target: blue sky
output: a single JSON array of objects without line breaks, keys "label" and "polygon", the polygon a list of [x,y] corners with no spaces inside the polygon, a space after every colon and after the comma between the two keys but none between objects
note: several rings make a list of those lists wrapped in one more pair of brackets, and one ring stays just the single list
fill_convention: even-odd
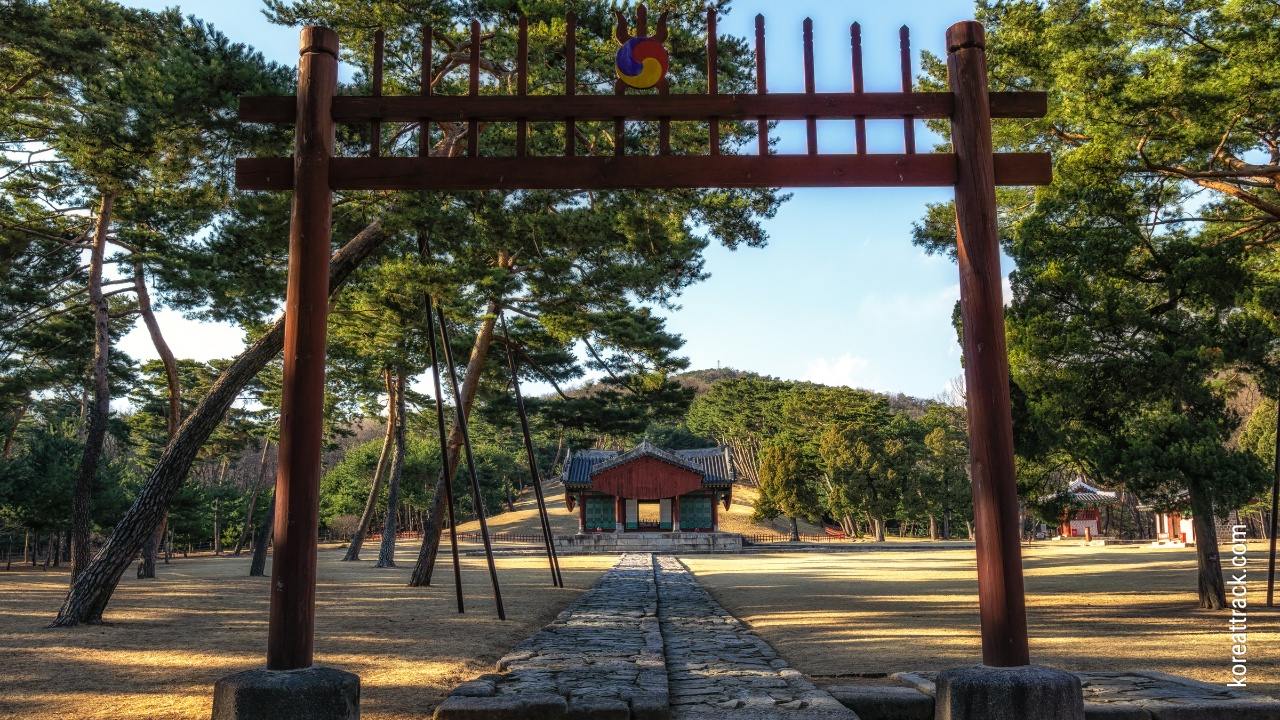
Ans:
[{"label": "blue sky", "polygon": [[[799,189],[767,226],[771,239],[767,248],[730,251],[715,246],[707,252],[707,269],[713,277],[684,293],[679,311],[669,314],[668,326],[687,340],[684,352],[695,368],[726,366],[779,376],[936,398],[961,373],[959,348],[949,319],[959,292],[957,269],[948,259],[927,256],[910,243],[911,224],[922,216],[927,203],[948,201],[952,191],[944,189]],[[848,24],[861,23],[867,91],[899,90],[898,27],[910,25],[916,68],[921,48],[942,55],[945,27],[974,16],[971,0],[934,0],[912,3],[737,0],[720,24],[721,33],[751,37],[756,13],[766,14],[770,91],[803,91],[801,28],[805,16],[814,19],[816,80],[819,93],[850,90]],[[154,9],[176,5],[216,26],[233,40],[253,45],[271,60],[296,64],[297,29],[271,25],[262,17],[260,0],[126,0],[126,4]],[[240,331],[232,327],[195,323],[164,311],[159,319],[177,355],[199,359],[233,356],[242,346]],[[869,152],[901,152],[902,129],[899,121],[869,122]],[[819,148],[829,152],[851,152],[853,133],[851,123],[833,122],[819,125]],[[783,153],[804,153],[803,123],[783,123],[776,133]],[[132,356],[144,359],[156,356],[141,325],[120,346]],[[936,140],[918,124],[918,145],[924,151]]]}]

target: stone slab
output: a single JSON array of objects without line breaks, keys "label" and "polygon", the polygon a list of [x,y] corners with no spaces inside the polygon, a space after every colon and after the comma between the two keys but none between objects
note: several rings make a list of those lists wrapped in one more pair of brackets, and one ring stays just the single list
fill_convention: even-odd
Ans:
[{"label": "stone slab", "polygon": [[526,720],[561,720],[566,717],[568,707],[564,697],[552,694],[531,693],[519,695],[515,694],[491,697],[450,696],[435,709],[434,720],[510,720],[517,717]]},{"label": "stone slab", "polygon": [[306,669],[279,671],[262,669],[248,670],[223,677],[215,683],[212,720],[359,720],[360,681],[357,675],[332,668],[314,666]]},{"label": "stone slab", "polygon": [[825,691],[816,688],[802,673],[790,667],[775,651],[715,601],[677,558],[666,556],[653,557],[659,600],[659,616],[665,648],[673,720],[857,720],[858,716]]},{"label": "stone slab", "polygon": [[947,670],[936,675],[935,720],[1085,720],[1081,681],[1073,674],[1051,668],[1035,665],[1003,668],[978,665]]},{"label": "stone slab", "polygon": [[911,687],[876,685],[828,686],[825,690],[844,706],[852,710],[863,720],[934,720],[934,698]]}]

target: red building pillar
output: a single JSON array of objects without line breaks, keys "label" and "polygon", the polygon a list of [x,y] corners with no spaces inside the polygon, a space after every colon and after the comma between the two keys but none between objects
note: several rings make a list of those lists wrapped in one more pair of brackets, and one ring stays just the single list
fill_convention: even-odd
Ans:
[{"label": "red building pillar", "polygon": [[677,496],[672,499],[672,532],[680,532],[679,504],[680,496]]}]

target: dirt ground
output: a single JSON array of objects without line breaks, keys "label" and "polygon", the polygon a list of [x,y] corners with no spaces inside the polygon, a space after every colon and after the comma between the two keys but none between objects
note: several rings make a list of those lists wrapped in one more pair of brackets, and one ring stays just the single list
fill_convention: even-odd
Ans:
[{"label": "dirt ground", "polygon": [[[108,608],[106,625],[65,630],[45,630],[65,594],[69,576],[65,568],[46,572],[25,566],[0,575],[0,718],[152,719],[209,717],[214,681],[228,673],[264,666],[269,578],[248,578],[249,558],[204,556],[159,566],[157,580],[139,581],[128,572]],[[467,613],[457,615],[448,559],[439,565],[433,588],[410,588],[405,586],[417,552],[417,543],[400,543],[396,569],[373,569],[378,547],[366,547],[365,562],[343,563],[337,547],[322,548],[317,599],[316,662],[358,673],[362,682],[362,717],[372,720],[427,716],[453,685],[489,670],[498,657],[552,619],[617,560],[612,557],[572,557],[561,561],[566,589],[552,589],[545,559],[534,557],[499,557],[497,562],[508,621],[497,620],[483,555],[463,557],[463,579]]]},{"label": "dirt ground", "polygon": [[[692,556],[682,558],[726,609],[745,621],[797,669],[812,676],[869,675],[907,670],[934,670],[981,662],[974,553],[971,549],[944,551],[733,556]],[[1033,662],[1071,670],[1150,669],[1221,685],[1229,680],[1232,644],[1227,625],[1229,613],[1197,610],[1195,550],[1127,546],[1095,547],[1035,545],[1024,550],[1031,655]],[[1277,610],[1265,607],[1265,545],[1250,544],[1248,676],[1249,690],[1280,697],[1280,633],[1276,631]]]}]

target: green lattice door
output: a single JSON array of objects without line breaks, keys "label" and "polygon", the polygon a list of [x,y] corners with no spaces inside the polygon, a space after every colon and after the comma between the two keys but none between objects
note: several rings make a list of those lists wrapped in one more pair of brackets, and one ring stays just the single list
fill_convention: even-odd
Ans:
[{"label": "green lattice door", "polygon": [[708,530],[712,528],[712,499],[707,497],[680,497],[679,514],[681,530]]},{"label": "green lattice door", "polygon": [[590,497],[585,499],[585,527],[589,530],[601,529],[608,530],[616,529],[615,499],[611,497],[607,498]]}]

